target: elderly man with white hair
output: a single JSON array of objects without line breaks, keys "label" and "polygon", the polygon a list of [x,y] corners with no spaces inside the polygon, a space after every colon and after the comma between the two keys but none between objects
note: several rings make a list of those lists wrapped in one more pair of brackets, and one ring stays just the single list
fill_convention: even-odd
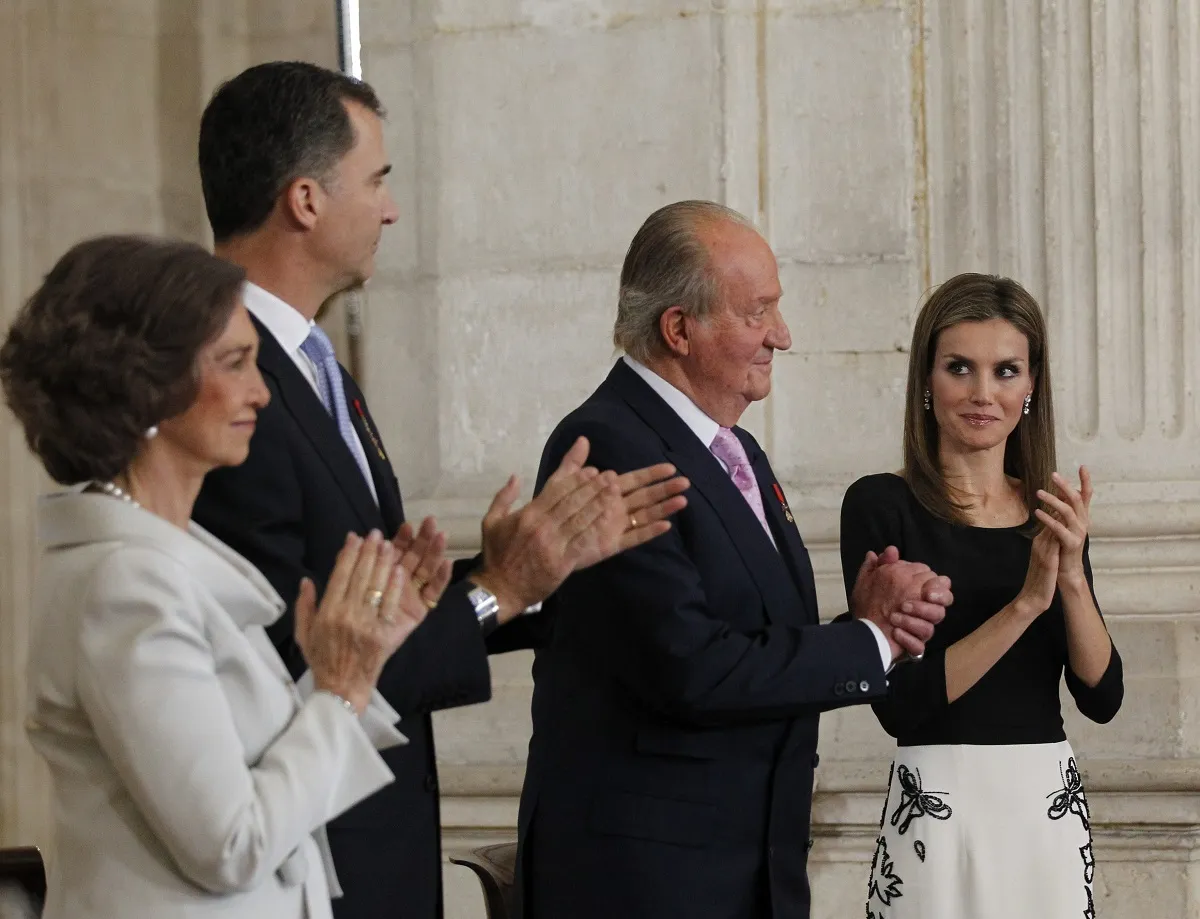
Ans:
[{"label": "elderly man with white hair", "polygon": [[900,562],[894,548],[864,560],[848,617],[820,625],[811,563],[783,491],[755,438],[736,425],[747,407],[770,393],[774,353],[791,347],[775,259],[765,241],[743,216],[719,204],[690,201],[661,208],[638,231],[624,261],[614,339],[624,354],[595,393],[558,425],[544,451],[539,481],[547,479],[577,436],[588,437],[596,466],[619,472],[668,461],[689,479],[688,503],[670,532],[566,580],[552,601],[557,620],[551,646],[537,652],[532,739],[521,809],[520,872],[526,919],[760,919],[807,919],[810,901],[806,867],[819,712],[881,697],[891,662],[906,654],[919,655],[951,600],[948,582],[923,565]]}]

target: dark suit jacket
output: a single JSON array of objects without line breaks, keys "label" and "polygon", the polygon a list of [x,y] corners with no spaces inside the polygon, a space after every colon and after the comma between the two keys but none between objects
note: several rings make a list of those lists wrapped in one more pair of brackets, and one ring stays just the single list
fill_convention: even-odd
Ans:
[{"label": "dark suit jacket", "polygon": [[538,651],[534,670],[533,733],[521,806],[521,872],[526,919],[658,919],[686,916],[692,919],[802,919],[810,913],[806,868],[819,712],[883,695],[886,686],[877,643],[866,625],[854,622],[820,625],[809,557],[764,454],[748,432],[737,430],[755,470],[777,551],[724,469],[672,409],[621,361],[597,391],[554,430],[543,455],[540,483],[579,434],[591,439],[590,463],[622,472],[668,460],[690,479],[689,502],[668,534],[569,578],[553,599],[556,621],[549,647]]},{"label": "dark suit jacket", "polygon": [[[321,594],[349,530],[364,535],[375,527],[390,538],[405,518],[397,481],[359,388],[343,370],[343,381],[352,419],[367,456],[379,501],[377,506],[352,455],[312,387],[272,335],[256,320],[261,339],[259,365],[271,394],[271,403],[260,413],[247,462],[209,473],[194,510],[194,519],[257,566],[288,604],[288,612],[269,632],[294,677],[307,669],[293,636],[292,608],[302,576],[311,576]],[[491,697],[487,649],[466,592],[469,587],[461,582],[448,588],[440,603],[386,665],[377,688],[403,717],[398,726],[410,743],[383,753],[396,781],[329,824],[331,848],[345,897],[334,904],[338,919],[394,919],[395,915],[426,919],[441,915],[440,839],[436,765],[430,711],[485,701]],[[511,626],[494,633],[498,643]]]}]

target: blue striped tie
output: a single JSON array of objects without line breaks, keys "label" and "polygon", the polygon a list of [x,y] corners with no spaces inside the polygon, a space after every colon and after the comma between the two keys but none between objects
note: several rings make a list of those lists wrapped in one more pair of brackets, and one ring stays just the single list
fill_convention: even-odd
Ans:
[{"label": "blue striped tie", "polygon": [[372,480],[367,461],[353,427],[346,402],[340,368],[330,339],[320,326],[313,324],[308,336],[301,346],[301,350],[313,361],[317,371],[317,382],[321,401],[335,421],[342,438],[368,482]]}]

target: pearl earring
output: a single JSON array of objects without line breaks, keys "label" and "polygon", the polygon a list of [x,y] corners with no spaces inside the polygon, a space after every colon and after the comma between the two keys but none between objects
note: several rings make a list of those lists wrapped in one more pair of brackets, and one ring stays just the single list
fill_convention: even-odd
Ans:
[{"label": "pearl earring", "polygon": [[159,430],[157,425],[151,425],[144,433],[145,439],[150,440],[154,439],[159,434]]},{"label": "pearl earring", "polygon": [[924,409],[928,412],[931,408],[931,391],[927,389],[924,393]]},{"label": "pearl earring", "polygon": [[1024,400],[1023,409],[1023,415],[1029,415],[1032,397],[1032,393],[1028,393]]}]

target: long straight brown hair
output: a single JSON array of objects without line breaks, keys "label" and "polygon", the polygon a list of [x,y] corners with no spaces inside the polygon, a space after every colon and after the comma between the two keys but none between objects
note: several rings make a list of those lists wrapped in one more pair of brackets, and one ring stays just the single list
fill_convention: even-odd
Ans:
[{"label": "long straight brown hair", "polygon": [[[1023,415],[1006,442],[1004,461],[1005,474],[1019,479],[1031,520],[1034,509],[1040,505],[1037,489],[1050,489],[1056,458],[1052,392],[1046,326],[1039,304],[1019,283],[1008,278],[966,272],[943,282],[929,297],[916,320],[910,353],[904,429],[904,477],[918,500],[932,514],[951,523],[967,525],[969,504],[958,503],[952,496],[939,458],[939,430],[934,412],[924,409],[924,399],[941,331],[960,323],[1003,319],[1025,335],[1029,349],[1029,369],[1034,386],[1029,415]],[[1041,527],[1030,526],[1031,534]]]}]

